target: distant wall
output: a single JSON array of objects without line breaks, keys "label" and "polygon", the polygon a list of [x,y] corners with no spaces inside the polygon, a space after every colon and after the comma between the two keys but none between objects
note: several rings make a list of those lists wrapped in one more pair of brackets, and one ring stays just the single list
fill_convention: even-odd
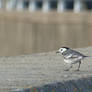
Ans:
[{"label": "distant wall", "polygon": [[12,55],[25,54],[41,52],[56,50],[58,48],[62,46],[78,47],[84,47],[92,45],[92,13],[90,12],[85,12],[77,14],[71,12],[61,13],[52,12],[44,14],[45,13],[37,12],[33,13],[25,12],[6,12],[0,11],[0,55]]}]

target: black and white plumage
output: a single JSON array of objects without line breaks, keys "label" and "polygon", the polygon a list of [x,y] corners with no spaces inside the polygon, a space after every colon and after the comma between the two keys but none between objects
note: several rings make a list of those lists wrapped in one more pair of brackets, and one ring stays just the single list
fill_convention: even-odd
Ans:
[{"label": "black and white plumage", "polygon": [[79,65],[77,70],[78,72],[80,67],[81,61],[81,60],[85,58],[85,57],[89,57],[90,56],[86,56],[79,52],[71,49],[67,47],[64,47],[60,48],[57,52],[57,53],[61,53],[63,55],[64,59],[64,61],[69,64],[70,64],[70,67],[68,69],[64,69],[67,71],[71,69],[73,64],[79,63]]}]

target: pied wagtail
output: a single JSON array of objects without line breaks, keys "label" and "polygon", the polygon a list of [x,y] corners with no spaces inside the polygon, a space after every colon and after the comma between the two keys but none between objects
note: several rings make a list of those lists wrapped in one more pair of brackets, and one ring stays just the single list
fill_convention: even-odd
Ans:
[{"label": "pied wagtail", "polygon": [[86,56],[79,52],[71,49],[67,47],[62,47],[55,53],[61,53],[64,58],[64,61],[69,64],[70,64],[70,66],[67,70],[66,68],[65,71],[68,71],[72,68],[73,64],[79,63],[78,68],[76,71],[80,71],[79,70],[81,64],[81,60],[85,58],[85,57],[89,57],[91,56]]}]

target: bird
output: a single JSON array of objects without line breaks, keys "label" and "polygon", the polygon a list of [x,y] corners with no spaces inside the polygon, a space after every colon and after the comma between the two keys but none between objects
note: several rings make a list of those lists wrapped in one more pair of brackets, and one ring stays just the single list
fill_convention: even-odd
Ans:
[{"label": "bird", "polygon": [[78,66],[78,68],[74,71],[79,71],[81,63],[81,59],[82,60],[87,57],[91,57],[89,56],[87,56],[79,52],[68,47],[62,47],[55,53],[61,53],[64,59],[64,61],[70,65],[69,68],[63,70],[68,71],[73,67],[74,64],[79,63]]}]

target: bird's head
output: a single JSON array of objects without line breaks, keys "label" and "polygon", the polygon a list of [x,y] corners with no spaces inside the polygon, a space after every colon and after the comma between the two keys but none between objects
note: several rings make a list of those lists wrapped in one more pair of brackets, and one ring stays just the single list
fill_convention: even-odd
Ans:
[{"label": "bird's head", "polygon": [[61,53],[61,54],[65,52],[70,48],[67,47],[62,47],[55,53]]}]

